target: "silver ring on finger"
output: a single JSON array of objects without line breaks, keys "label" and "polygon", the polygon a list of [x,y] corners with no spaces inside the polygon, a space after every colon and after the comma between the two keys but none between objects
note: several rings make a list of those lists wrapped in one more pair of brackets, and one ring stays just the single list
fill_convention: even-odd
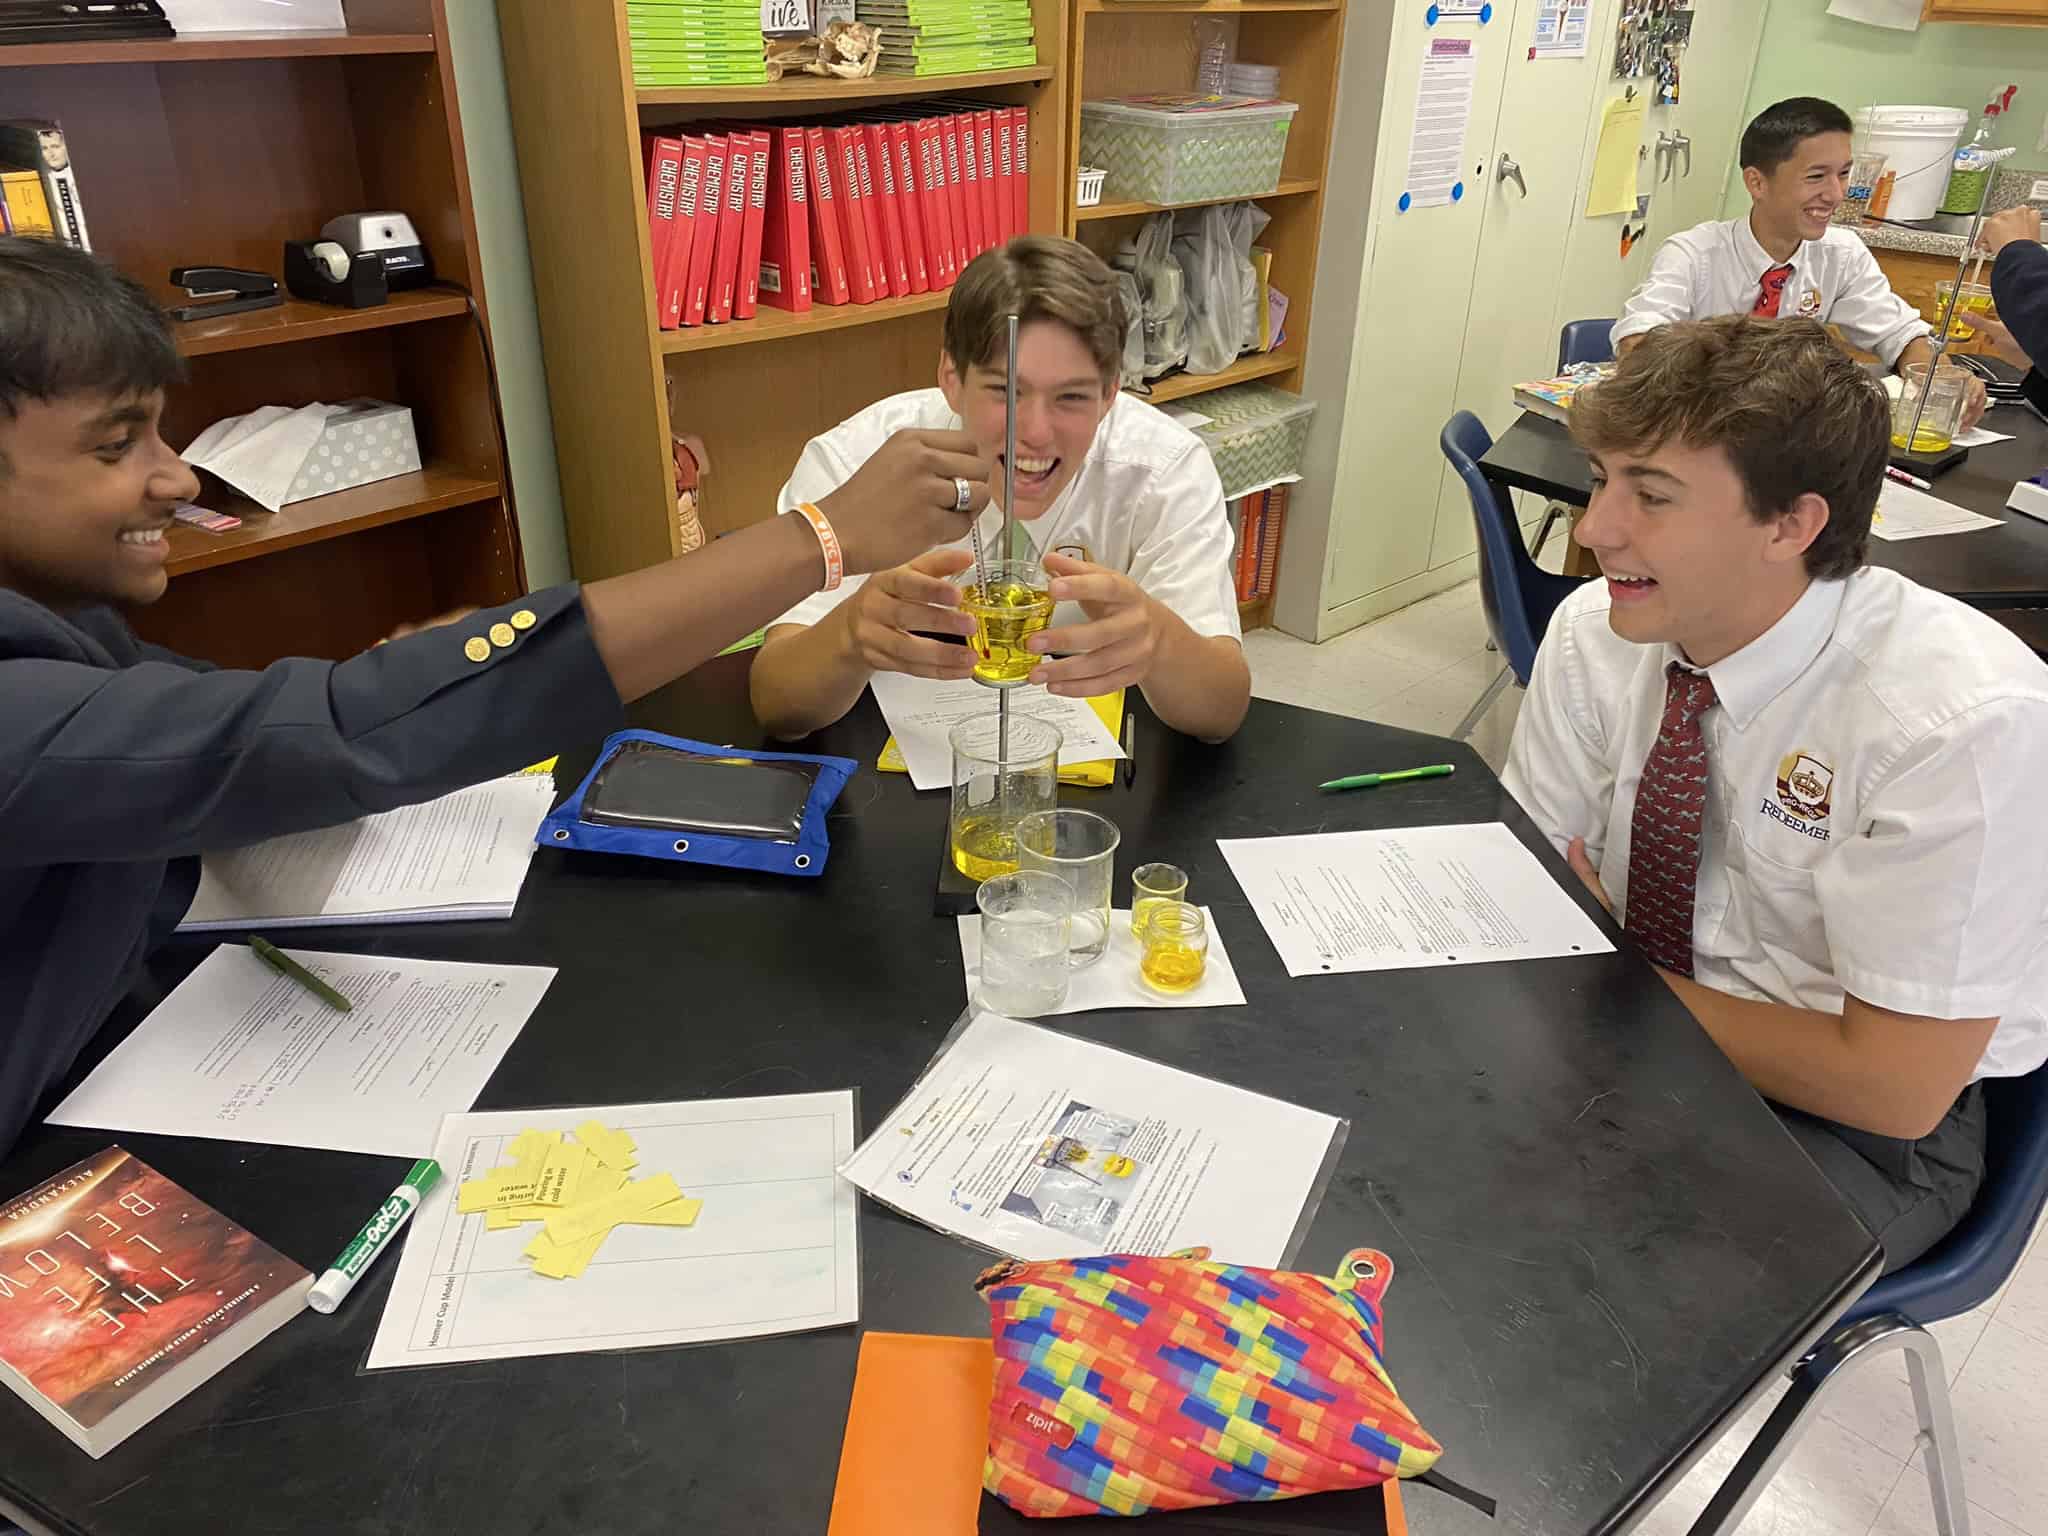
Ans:
[{"label": "silver ring on finger", "polygon": [[963,513],[969,511],[972,497],[972,487],[969,481],[963,477],[955,477],[954,484],[956,493],[955,502],[955,511]]}]

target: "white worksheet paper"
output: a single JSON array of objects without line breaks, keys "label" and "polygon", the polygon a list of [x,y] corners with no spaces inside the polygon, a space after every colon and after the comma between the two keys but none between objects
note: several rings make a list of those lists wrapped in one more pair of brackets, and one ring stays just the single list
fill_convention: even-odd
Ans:
[{"label": "white worksheet paper", "polygon": [[553,967],[487,965],[288,950],[289,956],[349,999],[354,1011],[343,1013],[238,945],[222,945],[206,958],[50,1115],[50,1123],[298,1146],[417,1158],[432,1141],[444,1115],[470,1107],[557,974]]},{"label": "white worksheet paper", "polygon": [[1614,947],[1504,824],[1485,823],[1218,841],[1218,845],[1292,977],[1525,959],[1610,951]]},{"label": "white worksheet paper", "polygon": [[532,856],[535,834],[554,801],[554,783],[549,775],[514,775],[467,788],[436,799],[334,826],[205,856],[200,885],[180,931],[318,926],[369,921],[437,921],[511,916]]},{"label": "white worksheet paper", "polygon": [[[444,1175],[416,1212],[366,1364],[370,1369],[671,1345],[787,1333],[854,1323],[859,1315],[857,1196],[834,1172],[854,1146],[853,1094],[842,1090],[798,1095],[449,1115],[433,1147]],[[566,1281],[540,1276],[521,1256],[534,1227],[487,1231],[484,1215],[457,1212],[457,1186],[501,1163],[512,1140],[525,1128],[568,1131],[592,1117],[633,1137],[639,1157],[636,1179],[667,1172],[702,1208],[692,1227],[623,1224],[614,1228],[583,1275]]]},{"label": "white worksheet paper", "polygon": [[2001,520],[1964,509],[1918,489],[1887,479],[1881,489],[1871,531],[1876,538],[1894,542],[1933,536],[1949,535],[1999,525]]},{"label": "white worksheet paper", "polygon": [[[952,774],[950,732],[960,722],[997,712],[997,691],[969,679],[935,680],[879,671],[870,678],[871,689],[900,750],[915,789],[949,788]],[[1054,724],[1062,733],[1061,766],[1125,757],[1122,749],[1086,700],[1052,695],[1040,686],[1019,686],[1009,690],[1012,714],[1029,714]]]},{"label": "white worksheet paper", "polygon": [[1451,204],[1454,185],[1461,181],[1465,142],[1477,70],[1476,41],[1472,36],[1452,37],[1434,35],[1425,40],[1413,117],[1412,134],[1405,184],[1406,207],[1419,208]]},{"label": "white worksheet paper", "polygon": [[1964,447],[1973,447],[1984,446],[1998,442],[2014,440],[2014,435],[1994,431],[1978,425],[1968,431],[1955,434],[1952,441],[1955,446]]},{"label": "white worksheet paper", "polygon": [[[1138,974],[1143,945],[1130,929],[1130,912],[1112,908],[1109,917],[1109,943],[1104,955],[1092,964],[1071,971],[1068,997],[1052,1014],[1131,1008],[1198,1008],[1244,1005],[1246,1000],[1211,910],[1202,908],[1211,942],[1202,979],[1184,993],[1162,993],[1145,985]],[[980,916],[975,914],[957,917],[968,1000],[974,1001],[980,981]]]},{"label": "white worksheet paper", "polygon": [[977,1011],[841,1171],[854,1185],[914,1218],[967,1241],[1019,1259],[1047,1259],[1108,1253],[1162,1254],[1204,1245],[1222,1262],[1278,1268],[1291,1261],[1304,1211],[1320,1194],[1349,1122],[1032,1024]]}]

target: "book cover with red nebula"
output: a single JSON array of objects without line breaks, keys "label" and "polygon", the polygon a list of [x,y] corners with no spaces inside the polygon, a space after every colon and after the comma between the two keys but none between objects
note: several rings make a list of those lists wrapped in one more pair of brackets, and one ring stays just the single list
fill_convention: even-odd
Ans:
[{"label": "book cover with red nebula", "polygon": [[135,1157],[113,1146],[0,1206],[0,1378],[50,1422],[98,1457],[302,1310],[313,1276]]}]

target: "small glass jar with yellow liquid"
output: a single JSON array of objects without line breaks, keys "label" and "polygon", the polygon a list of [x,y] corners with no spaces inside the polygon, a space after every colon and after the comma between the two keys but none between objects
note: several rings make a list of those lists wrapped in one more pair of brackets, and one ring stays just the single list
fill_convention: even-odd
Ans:
[{"label": "small glass jar with yellow liquid", "polygon": [[1017,709],[1010,712],[1006,745],[999,716],[994,711],[960,723],[951,730],[952,778],[948,848],[955,868],[976,883],[1018,870],[1017,827],[1026,816],[1053,809],[1056,803],[1058,760],[1062,737],[1056,725]]},{"label": "small glass jar with yellow liquid", "polygon": [[965,574],[961,608],[978,626],[967,642],[977,658],[973,674],[976,680],[990,686],[1007,687],[1023,683],[1043,658],[1025,648],[1026,639],[1048,628],[1055,605],[1048,591],[1049,579],[1035,560],[988,560],[986,591],[972,568]]},{"label": "small glass jar with yellow liquid", "polygon": [[1971,375],[1955,364],[1944,361],[1937,366],[1915,363],[1901,371],[1902,389],[1892,405],[1891,445],[1894,451],[1931,455],[1948,451],[1959,429]]},{"label": "small glass jar with yellow liquid", "polygon": [[1133,900],[1131,912],[1131,927],[1133,934],[1140,937],[1152,911],[1162,904],[1185,901],[1189,880],[1185,871],[1174,865],[1163,863],[1148,863],[1137,868],[1133,875]]},{"label": "small glass jar with yellow liquid", "polygon": [[1142,943],[1141,980],[1148,986],[1160,992],[1176,994],[1191,990],[1203,977],[1209,944],[1206,921],[1200,908],[1182,901],[1161,901],[1151,907],[1139,936]]},{"label": "small glass jar with yellow liquid", "polygon": [[[1968,341],[1974,339],[1977,330],[1969,323],[1972,315],[1997,320],[1995,300],[1987,284],[1966,282],[1962,286],[1950,319],[1949,338],[1953,341]],[[1953,279],[1943,279],[1936,282],[1933,314],[1926,317],[1931,325],[1939,325],[1941,314],[1949,309],[1950,295],[1955,288]]]}]

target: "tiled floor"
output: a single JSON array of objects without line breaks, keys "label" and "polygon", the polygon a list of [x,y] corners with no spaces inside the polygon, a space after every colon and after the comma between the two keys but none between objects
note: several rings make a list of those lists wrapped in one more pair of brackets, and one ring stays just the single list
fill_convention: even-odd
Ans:
[{"label": "tiled floor", "polygon": [[[1974,1313],[1935,1326],[1950,1384],[1975,1536],[2048,1536],[2048,1246],[2038,1236],[2007,1287]],[[1501,668],[1499,655],[1488,650],[1476,585],[1469,583],[1316,647],[1271,630],[1255,632],[1246,641],[1255,695],[1447,735]],[[1808,1433],[1741,1526],[1744,1536],[1930,1536],[1934,1530],[1929,1493],[1914,1450],[1914,1423],[1903,1361],[1893,1354],[1842,1385],[1824,1419]],[[1682,1536],[1777,1399],[1776,1390],[1747,1416],[1637,1529],[1649,1536]],[[1499,697],[1473,733],[1472,744],[1497,772],[1504,761],[1521,696],[1512,686]]]}]

